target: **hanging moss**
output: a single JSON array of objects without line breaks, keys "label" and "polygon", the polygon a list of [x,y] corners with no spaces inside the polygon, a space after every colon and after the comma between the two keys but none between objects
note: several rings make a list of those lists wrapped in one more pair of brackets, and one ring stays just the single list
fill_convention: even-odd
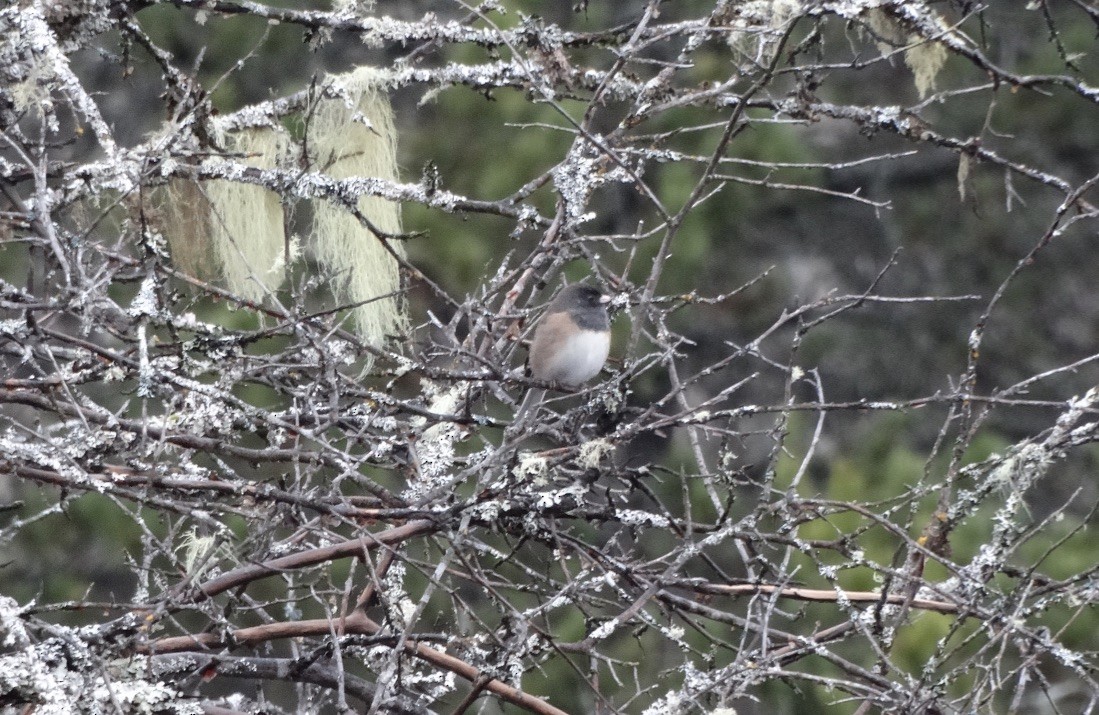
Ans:
[{"label": "hanging moss", "polygon": [[[332,288],[339,299],[348,303],[368,302],[353,309],[352,316],[356,330],[369,340],[379,342],[387,335],[405,328],[407,321],[400,300],[395,297],[377,298],[396,292],[400,286],[399,263],[390,252],[404,255],[403,245],[390,240],[388,251],[382,236],[376,236],[348,211],[331,202],[317,202],[314,208],[312,246],[316,256],[331,278]],[[394,181],[398,179],[396,132],[392,110],[379,73],[375,68],[365,67],[333,79],[331,83],[345,94],[343,98],[322,101],[309,121],[308,141],[318,170],[334,178],[365,177]],[[400,204],[382,198],[369,196],[359,199],[358,209],[381,232],[398,235],[402,230]]]},{"label": "hanging moss", "polygon": [[[285,279],[285,241],[281,200],[277,194],[259,186],[226,180],[215,180],[200,185],[177,179],[169,185],[165,231],[176,265],[183,270],[201,276],[220,276],[230,290],[244,298],[257,302],[280,287]],[[240,162],[259,168],[274,168],[289,146],[289,140],[283,132],[265,128],[220,133],[217,140],[231,156],[236,156]]]}]

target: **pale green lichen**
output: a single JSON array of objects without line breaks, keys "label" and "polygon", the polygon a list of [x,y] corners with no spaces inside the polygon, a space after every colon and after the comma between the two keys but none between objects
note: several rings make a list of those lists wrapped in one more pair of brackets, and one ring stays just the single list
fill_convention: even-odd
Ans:
[{"label": "pale green lichen", "polygon": [[[285,278],[286,259],[284,222],[281,199],[276,193],[257,185],[233,180],[215,180],[199,185],[187,180],[178,179],[170,182],[165,205],[166,213],[163,227],[175,264],[183,270],[199,276],[220,275],[229,289],[247,300],[260,301],[281,286]],[[216,141],[227,151],[228,159],[253,167],[267,169],[275,168],[289,152],[289,139],[282,130],[259,128],[236,131],[218,131],[215,123]]]},{"label": "pale green lichen", "polygon": [[521,481],[530,483],[536,486],[541,486],[547,483],[548,469],[548,460],[541,456],[527,452],[520,455],[518,463],[514,470],[515,477]]},{"label": "pale green lichen", "polygon": [[936,80],[946,61],[948,54],[945,48],[939,42],[925,41],[907,50],[905,54],[905,62],[913,72],[915,84],[921,99],[926,97],[928,93],[936,88]]},{"label": "pale green lichen", "polygon": [[[913,73],[915,86],[921,98],[936,88],[936,80],[944,65],[948,56],[947,50],[941,43],[914,33],[910,33],[891,15],[880,9],[871,9],[864,14],[864,22],[875,37],[876,43],[881,54],[886,55],[910,44],[904,52],[905,63]],[[939,19],[932,14],[936,21]]]},{"label": "pale green lichen", "polygon": [[580,451],[578,459],[578,463],[583,467],[589,469],[598,468],[604,457],[614,451],[614,446],[606,437],[586,442],[580,446]]},{"label": "pale green lichen", "polygon": [[[403,244],[376,235],[345,208],[331,202],[317,202],[314,207],[313,238],[316,256],[326,268],[336,295],[349,304],[363,303],[352,310],[353,321],[358,333],[372,342],[381,342],[387,335],[406,327],[407,321],[401,300],[391,295],[400,289],[399,262],[395,256],[404,256]],[[397,156],[397,134],[382,72],[372,67],[364,67],[346,75],[334,77],[330,82],[343,96],[322,100],[310,120],[308,142],[318,169],[333,178],[365,177],[394,181],[398,179]],[[359,199],[357,208],[379,232],[391,235],[400,234],[402,229],[400,204],[380,197],[366,196]]]}]

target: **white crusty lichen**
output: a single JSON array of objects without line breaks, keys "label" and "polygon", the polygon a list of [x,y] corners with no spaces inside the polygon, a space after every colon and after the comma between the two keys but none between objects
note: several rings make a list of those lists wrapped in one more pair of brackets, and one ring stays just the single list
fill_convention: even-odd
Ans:
[{"label": "white crusty lichen", "polygon": [[615,513],[621,523],[631,526],[640,527],[647,527],[668,528],[671,524],[670,520],[666,517],[662,515],[644,511],[632,509],[620,509]]},{"label": "white crusty lichen", "polygon": [[4,596],[0,596],[0,644],[4,649],[15,648],[25,648],[31,643],[22,617],[23,611],[14,599]]},{"label": "white crusty lichen", "polygon": [[136,657],[117,662],[99,656],[82,639],[80,630],[54,626],[51,631],[59,635],[34,643],[29,636],[22,617],[24,612],[13,599],[0,595],[0,626],[3,630],[4,655],[0,657],[0,692],[8,706],[28,706],[38,715],[78,715],[111,712],[145,715],[149,714],[198,715],[204,711],[197,703],[185,699],[169,685],[150,676],[142,658]]},{"label": "white crusty lichen", "polygon": [[42,109],[46,113],[52,112],[53,104],[50,86],[53,74],[45,64],[32,58],[28,63],[28,68],[24,80],[13,84],[9,89],[9,97],[16,111],[20,113]]},{"label": "white crusty lichen", "polygon": [[642,715],[678,715],[690,711],[694,712],[693,703],[686,699],[680,691],[669,691],[648,708],[643,711]]},{"label": "white crusty lichen", "polygon": [[587,490],[586,486],[582,484],[574,484],[569,486],[549,492],[538,493],[535,505],[537,509],[542,510],[550,509],[560,505],[574,503],[580,501]]},{"label": "white crusty lichen", "polygon": [[[463,432],[459,425],[449,421],[438,421],[425,429],[414,445],[418,468],[416,477],[402,496],[407,499],[414,500],[446,484],[456,458],[456,446],[463,436]],[[454,414],[469,387],[464,383],[446,386],[425,379],[421,384],[428,411],[442,415]],[[413,428],[423,428],[429,420],[425,417],[418,417],[413,420]]]},{"label": "white crusty lichen", "polygon": [[13,430],[8,430],[0,435],[0,453],[15,463],[23,463],[34,464],[52,470],[73,484],[87,484],[88,476],[64,450],[64,445],[60,445],[29,440],[26,436]]},{"label": "white crusty lichen", "polygon": [[805,12],[805,8],[801,0],[752,0],[734,5],[734,13],[729,22],[731,29],[726,42],[731,48],[744,54],[757,63],[767,62],[773,57],[779,41],[787,29],[790,23]]},{"label": "white crusty lichen", "polygon": [[[696,698],[702,693],[713,690],[716,684],[729,682],[730,676],[730,670],[734,668],[739,671],[743,667],[739,665],[712,671],[702,671],[688,663],[680,671],[683,676],[683,683],[678,691],[669,691],[666,695],[644,711],[643,715],[668,715],[691,712],[699,712]],[[721,708],[718,712],[729,709]]]},{"label": "white crusty lichen", "polygon": [[[84,8],[81,3],[9,3],[0,13],[0,97],[20,103],[18,108],[37,112],[52,134],[58,132],[60,127],[55,97],[62,96],[73,112],[73,119],[90,128],[103,151],[113,160],[118,150],[110,130],[92,96],[87,92],[72,68],[68,54],[89,38],[84,33],[98,34],[107,28],[94,21],[105,14]],[[64,41],[50,24],[73,24]],[[59,11],[70,10],[58,16]]]},{"label": "white crusty lichen", "polygon": [[627,183],[634,181],[643,173],[643,165],[639,162],[628,172],[622,165],[608,164],[605,150],[589,142],[579,141],[573,146],[565,160],[552,171],[554,184],[564,204],[569,226],[575,227],[594,219],[597,214],[587,210],[588,200],[594,191],[605,184],[616,182]]},{"label": "white crusty lichen", "polygon": [[600,641],[605,639],[614,633],[618,629],[621,624],[617,618],[612,618],[605,621],[601,624],[589,634],[588,639],[595,641]]}]

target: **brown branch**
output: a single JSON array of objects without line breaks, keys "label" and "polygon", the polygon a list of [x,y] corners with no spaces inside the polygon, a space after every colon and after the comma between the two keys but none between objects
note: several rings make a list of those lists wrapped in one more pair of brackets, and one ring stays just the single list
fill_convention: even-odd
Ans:
[{"label": "brown branch", "polygon": [[[154,654],[151,658],[153,672],[160,676],[184,673],[199,673],[205,681],[218,677],[274,680],[309,683],[333,689],[341,687],[348,693],[362,701],[370,703],[376,691],[376,685],[361,678],[338,672],[335,667],[318,663],[299,663],[296,659],[199,653]],[[402,700],[387,702],[387,712],[403,715],[428,715],[429,711],[425,708],[418,707]],[[238,712],[210,708],[216,706],[207,706],[207,712]]]},{"label": "brown branch", "polygon": [[359,537],[328,546],[308,550],[256,564],[239,568],[209,580],[195,587],[193,593],[187,600],[192,603],[200,602],[232,589],[272,575],[316,565],[342,558],[361,555],[364,551],[382,547],[391,547],[412,538],[436,531],[440,527],[432,520],[417,520],[375,534],[363,533]]},{"label": "brown branch", "polygon": [[[271,624],[233,631],[231,641],[238,645],[252,644],[275,638],[324,635],[331,635],[332,623],[327,619],[315,619],[307,621]],[[407,639],[404,646],[405,651],[437,667],[454,673],[472,683],[479,683],[483,680],[481,671],[469,663],[415,640]],[[213,633],[163,638],[141,647],[139,652],[151,655],[163,655],[188,652],[196,647],[219,648],[229,645]],[[540,699],[495,679],[487,679],[482,687],[519,707],[539,715],[567,715],[565,712]],[[383,631],[383,627],[360,611],[353,611],[341,624],[345,634],[378,635]]]},{"label": "brown branch", "polygon": [[914,599],[909,602],[907,594],[900,593],[888,594],[865,591],[849,591],[821,590],[779,586],[770,584],[726,584],[700,583],[698,584],[684,584],[681,586],[706,594],[734,596],[762,594],[779,596],[801,601],[836,603],[843,601],[855,603],[882,603],[899,605],[907,603],[914,608],[942,613],[958,613],[964,610],[956,603],[926,599]]}]

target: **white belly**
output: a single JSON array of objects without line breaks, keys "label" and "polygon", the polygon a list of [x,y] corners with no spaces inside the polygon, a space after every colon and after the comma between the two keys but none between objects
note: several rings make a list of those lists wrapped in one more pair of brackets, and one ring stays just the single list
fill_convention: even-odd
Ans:
[{"label": "white belly", "polygon": [[609,333],[583,330],[571,337],[546,366],[545,379],[572,386],[578,385],[597,375],[602,368],[609,354],[610,342]]}]

